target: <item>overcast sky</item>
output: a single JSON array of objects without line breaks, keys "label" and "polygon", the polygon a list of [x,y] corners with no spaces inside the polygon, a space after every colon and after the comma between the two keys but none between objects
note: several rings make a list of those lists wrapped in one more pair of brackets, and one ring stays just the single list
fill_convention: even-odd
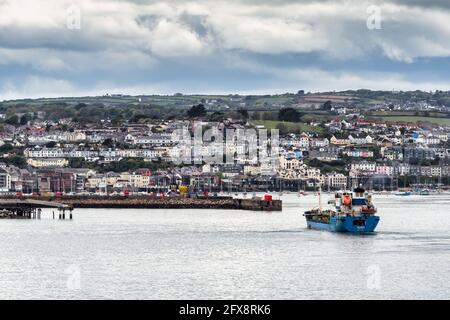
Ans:
[{"label": "overcast sky", "polygon": [[[385,1],[337,0],[332,1],[318,0],[281,1],[271,0],[182,1],[58,0],[0,0],[0,100],[13,98],[100,95],[107,93],[146,94],[203,93],[271,93],[294,92],[300,89],[311,91],[340,90],[361,88],[394,90],[450,90],[450,0],[389,0]],[[377,20],[378,11],[381,19],[378,29]]]}]

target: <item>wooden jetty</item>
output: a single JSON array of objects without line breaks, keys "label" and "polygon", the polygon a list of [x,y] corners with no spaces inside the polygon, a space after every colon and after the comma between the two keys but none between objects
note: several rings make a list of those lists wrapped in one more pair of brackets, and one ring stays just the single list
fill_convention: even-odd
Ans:
[{"label": "wooden jetty", "polygon": [[72,220],[72,214],[73,206],[71,205],[58,202],[33,199],[8,199],[0,198],[0,218],[21,219],[41,219],[42,208],[53,208],[58,209],[59,213],[59,219],[66,219],[66,212],[67,210],[69,215],[68,217]]}]

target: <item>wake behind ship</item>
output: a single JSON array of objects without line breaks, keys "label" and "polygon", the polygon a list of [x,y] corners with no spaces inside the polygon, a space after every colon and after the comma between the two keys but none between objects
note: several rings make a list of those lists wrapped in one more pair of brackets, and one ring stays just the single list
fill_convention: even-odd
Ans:
[{"label": "wake behind ship", "polygon": [[335,200],[331,202],[334,204],[334,209],[322,210],[320,204],[318,209],[313,209],[304,213],[307,223],[308,228],[336,232],[361,233],[369,233],[374,232],[380,218],[375,215],[377,211],[372,202],[371,196],[361,188],[357,188],[352,192],[337,192],[335,195]]}]

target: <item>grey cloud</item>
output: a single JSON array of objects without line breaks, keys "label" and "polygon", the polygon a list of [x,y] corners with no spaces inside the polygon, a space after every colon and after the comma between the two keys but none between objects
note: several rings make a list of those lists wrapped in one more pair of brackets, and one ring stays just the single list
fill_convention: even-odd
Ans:
[{"label": "grey cloud", "polygon": [[161,19],[161,17],[157,15],[139,15],[136,17],[136,21],[139,26],[142,26],[149,29],[154,29],[160,21]]},{"label": "grey cloud", "polygon": [[179,20],[184,24],[190,27],[190,29],[199,35],[199,36],[204,37],[208,34],[210,30],[208,28],[205,23],[206,21],[205,16],[196,15],[192,15],[184,13],[180,15]]},{"label": "grey cloud", "polygon": [[[442,43],[448,36],[448,32],[433,19],[440,11],[424,9],[423,16],[405,7],[393,9],[382,7],[383,29],[369,33],[365,24],[367,4],[356,1],[291,1],[287,0],[275,1],[251,1],[235,0],[230,2],[218,1],[171,1],[162,3],[157,1],[127,1],[117,2],[105,0],[93,8],[90,1],[85,0],[80,2],[83,14],[82,18],[83,26],[81,30],[68,30],[60,16],[45,12],[50,16],[27,26],[26,16],[23,23],[0,23],[0,46],[8,48],[51,48],[58,50],[96,51],[121,49],[125,48],[147,50],[154,48],[165,48],[160,53],[168,52],[176,56],[183,55],[183,48],[186,48],[186,54],[213,52],[217,50],[245,50],[273,54],[288,52],[311,52],[345,58],[361,54],[367,54],[376,47],[386,50],[387,56],[394,57],[392,51],[398,51],[411,58],[426,56],[447,56],[448,46]],[[435,53],[414,47],[426,42],[413,40],[421,37],[427,38],[426,47],[436,48]],[[373,1],[380,4],[397,3],[416,4],[420,1],[393,0],[389,1]],[[48,1],[61,11],[64,7],[57,1]],[[440,5],[445,2],[434,0],[433,4]],[[444,11],[445,18],[450,18],[450,12]],[[173,41],[168,48],[164,43]],[[100,4],[105,4],[104,14]],[[395,33],[385,32],[395,28]],[[180,41],[180,45],[176,46],[176,41]],[[396,50],[389,50],[394,45]],[[128,3],[135,6],[124,6]],[[162,7],[156,9],[152,5]]]},{"label": "grey cloud", "polygon": [[[106,77],[117,69],[127,79],[134,78],[139,71],[159,70],[162,74],[179,61],[196,64],[192,69],[170,69],[173,75],[204,69],[216,70],[212,66],[237,57],[247,55],[264,55],[270,58],[297,55],[314,56],[318,60],[335,62],[370,61],[381,55],[391,63],[406,65],[418,59],[439,57],[447,60],[450,56],[450,28],[448,22],[450,18],[450,1],[392,0],[388,1],[328,0],[279,1],[263,0],[231,0],[151,1],[81,0],[77,2],[82,10],[82,27],[79,31],[66,29],[64,16],[67,6],[74,2],[70,0],[45,0],[46,8],[36,7],[35,12],[26,7],[36,1],[28,0],[0,1],[0,67],[19,65],[31,73],[44,73],[49,76],[53,75],[60,80],[67,76],[75,77],[88,74],[92,77],[102,74]],[[372,3],[382,5],[382,30],[368,30],[366,26],[367,5]],[[217,73],[223,74],[225,70],[235,70],[260,75],[261,69],[248,61],[224,65]],[[320,64],[317,72],[301,73],[288,73],[292,81],[306,81],[311,76],[326,80],[327,74],[320,72]],[[349,77],[333,75],[335,85],[341,80],[347,84],[360,82],[362,76]],[[271,69],[267,76],[282,83],[284,72]],[[150,81],[148,77],[142,75],[142,82]],[[398,78],[391,74],[392,84]],[[57,82],[64,85],[67,89],[66,82]]]},{"label": "grey cloud", "polygon": [[407,6],[416,6],[425,8],[429,8],[434,7],[441,8],[446,10],[450,10],[450,1],[446,0],[428,0],[430,1],[424,0],[391,0],[392,2],[400,4]]}]

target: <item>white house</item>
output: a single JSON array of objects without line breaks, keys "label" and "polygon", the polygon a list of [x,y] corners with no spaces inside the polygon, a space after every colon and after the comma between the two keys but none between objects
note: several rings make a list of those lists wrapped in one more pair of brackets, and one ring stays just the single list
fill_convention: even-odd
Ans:
[{"label": "white house", "polygon": [[376,162],[362,161],[360,162],[355,162],[351,164],[350,171],[356,173],[360,173],[375,172],[376,170]]},{"label": "white house", "polygon": [[365,135],[349,135],[349,137],[348,138],[351,144],[357,144],[355,145],[366,144],[372,144],[373,142],[373,138],[369,135],[363,136]]},{"label": "white house", "polygon": [[311,138],[309,139],[310,143],[310,147],[315,148],[326,147],[329,145],[330,141],[326,138]]},{"label": "white house", "polygon": [[375,170],[377,174],[384,175],[392,176],[394,173],[394,168],[393,166],[383,165],[377,165]]}]

